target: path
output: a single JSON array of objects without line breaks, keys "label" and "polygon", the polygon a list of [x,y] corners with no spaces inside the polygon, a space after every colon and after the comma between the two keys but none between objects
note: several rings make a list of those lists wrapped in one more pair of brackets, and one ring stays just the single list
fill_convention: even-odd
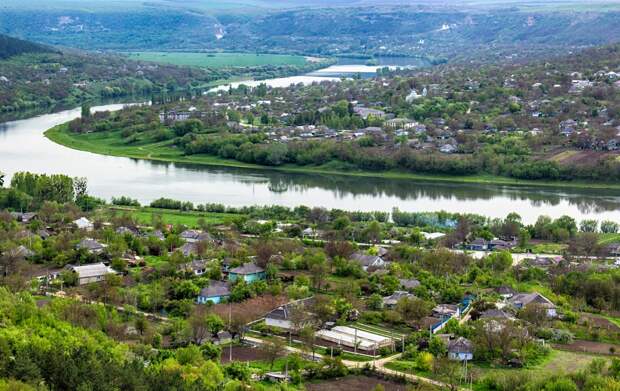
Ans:
[{"label": "path", "polygon": [[[402,357],[402,353],[398,353],[387,357],[376,360],[362,362],[358,361],[342,360],[342,363],[348,368],[360,368],[371,363],[375,371],[392,376],[404,377],[411,381],[418,382],[423,382],[444,388],[449,388],[448,384],[432,379],[408,373],[396,371],[385,367],[386,364]],[[262,344],[266,342],[259,338],[248,336],[243,339],[258,344]],[[307,355],[305,351],[295,347],[287,346],[286,349],[291,352]],[[317,353],[313,354],[315,358],[323,359],[323,355]]]}]

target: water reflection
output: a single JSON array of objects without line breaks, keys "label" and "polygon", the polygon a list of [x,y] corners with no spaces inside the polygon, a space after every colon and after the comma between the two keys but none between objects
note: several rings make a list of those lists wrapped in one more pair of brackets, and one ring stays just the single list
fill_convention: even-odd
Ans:
[{"label": "water reflection", "polygon": [[[317,175],[285,173],[277,171],[202,166],[148,161],[99,155],[65,148],[50,141],[42,135],[45,130],[79,116],[80,110],[74,109],[0,124],[0,170],[7,172],[8,180],[16,171],[29,171],[43,173],[64,173],[71,176],[86,176],[92,194],[109,200],[114,196],[127,195],[145,204],[161,196],[201,203],[221,203],[234,206],[251,205],[319,206],[351,210],[376,210],[389,211],[394,207],[409,211],[441,211],[476,213],[496,217],[503,217],[514,210],[527,222],[532,224],[541,213],[556,217],[567,214],[579,219],[588,218],[620,220],[620,191],[582,189],[546,188],[445,183],[331,175]],[[103,109],[119,109],[123,105],[111,105]]]}]

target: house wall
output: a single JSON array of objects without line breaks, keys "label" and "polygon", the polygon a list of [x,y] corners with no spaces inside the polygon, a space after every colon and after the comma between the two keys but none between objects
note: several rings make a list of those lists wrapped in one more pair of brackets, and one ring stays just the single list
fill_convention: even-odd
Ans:
[{"label": "house wall", "polygon": [[210,301],[211,301],[215,304],[217,304],[221,302],[223,298],[220,296],[213,296],[209,297],[203,296],[199,296],[197,300],[198,303],[201,304],[206,304]]},{"label": "house wall", "polygon": [[473,359],[473,353],[449,353],[448,356],[450,360],[454,360],[463,361],[465,360],[470,361]]},{"label": "house wall", "polygon": [[99,282],[103,280],[104,278],[104,276],[95,276],[91,277],[78,277],[78,284],[81,285],[87,284],[95,282]]},{"label": "house wall", "polygon": [[265,318],[265,324],[268,326],[272,327],[276,327],[284,329],[288,329],[287,330],[292,328],[292,325],[290,321],[286,320],[267,318],[269,317]]}]

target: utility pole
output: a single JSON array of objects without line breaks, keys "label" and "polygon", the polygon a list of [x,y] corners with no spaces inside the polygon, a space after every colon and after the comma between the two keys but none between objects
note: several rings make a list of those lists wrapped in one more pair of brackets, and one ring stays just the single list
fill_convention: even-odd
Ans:
[{"label": "utility pole", "polygon": [[[231,331],[232,317],[232,302],[229,301],[229,332]],[[233,341],[231,337],[231,340],[229,344],[229,362],[232,362],[232,349]]]}]

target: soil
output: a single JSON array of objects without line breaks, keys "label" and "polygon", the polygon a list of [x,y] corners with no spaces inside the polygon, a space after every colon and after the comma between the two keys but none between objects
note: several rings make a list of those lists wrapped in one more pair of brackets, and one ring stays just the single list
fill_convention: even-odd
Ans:
[{"label": "soil", "polygon": [[581,352],[597,354],[604,354],[608,355],[612,353],[610,353],[610,348],[614,347],[616,356],[620,355],[620,345],[590,341],[580,340],[576,340],[569,344],[562,344],[554,345],[554,347],[561,350],[565,350],[577,352]]},{"label": "soil", "polygon": [[608,330],[615,332],[620,332],[620,327],[611,321],[605,318],[589,314],[581,313],[581,321],[586,320],[590,324],[597,328]]},{"label": "soil", "polygon": [[380,383],[386,391],[406,391],[410,385],[395,382],[367,376],[349,376],[343,378],[335,379],[313,383],[305,383],[305,387],[307,391],[371,391]]},{"label": "soil", "polygon": [[[242,362],[266,360],[268,357],[264,352],[259,349],[247,346],[233,346],[232,351],[232,357],[233,361],[238,361]],[[223,347],[220,361],[223,364],[230,362],[229,357],[229,347]]]}]

